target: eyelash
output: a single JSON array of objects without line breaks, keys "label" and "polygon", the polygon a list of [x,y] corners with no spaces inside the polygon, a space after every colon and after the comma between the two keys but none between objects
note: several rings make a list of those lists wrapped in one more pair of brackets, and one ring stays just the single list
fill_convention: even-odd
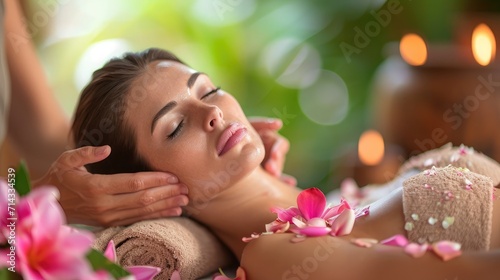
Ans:
[{"label": "eyelash", "polygon": [[178,135],[182,129],[184,125],[184,120],[182,120],[176,128],[171,134],[169,134],[167,138],[171,140],[177,137]]},{"label": "eyelash", "polygon": [[[173,132],[168,135],[167,138],[171,140],[177,137],[181,131],[184,125],[184,120],[182,120]],[[205,94],[200,98],[203,99],[217,92],[222,88],[218,87]]]},{"label": "eyelash", "polygon": [[204,98],[209,96],[217,92],[222,88],[220,87],[218,87],[214,89],[202,96],[201,99],[205,99]]}]

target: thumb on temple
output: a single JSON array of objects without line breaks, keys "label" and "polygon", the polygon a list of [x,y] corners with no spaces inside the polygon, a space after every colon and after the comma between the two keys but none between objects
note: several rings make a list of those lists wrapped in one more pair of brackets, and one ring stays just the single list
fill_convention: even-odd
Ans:
[{"label": "thumb on temple", "polygon": [[111,152],[111,147],[107,145],[103,145],[105,146],[100,146],[96,147],[92,146],[88,146],[82,147],[64,152],[58,160],[60,164],[64,164],[68,167],[74,168],[78,168],[83,166],[87,164],[94,163],[102,160],[108,157]]}]

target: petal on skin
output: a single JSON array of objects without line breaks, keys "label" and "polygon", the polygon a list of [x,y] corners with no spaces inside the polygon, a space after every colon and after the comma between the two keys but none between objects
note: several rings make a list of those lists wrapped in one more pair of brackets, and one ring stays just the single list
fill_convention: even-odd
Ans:
[{"label": "petal on skin", "polygon": [[432,244],[432,249],[436,255],[437,255],[445,261],[447,261],[456,257],[460,256],[462,253],[461,249],[461,245],[460,243],[444,240],[445,241],[440,241]]},{"label": "petal on skin", "polygon": [[103,254],[106,258],[113,262],[116,262],[116,251],[115,247],[114,242],[113,240],[110,240]]},{"label": "petal on skin", "polygon": [[171,274],[170,280],[181,280],[180,273],[176,270],[174,272],[173,270],[172,276]]},{"label": "petal on skin", "polygon": [[285,232],[289,229],[290,225],[290,223],[288,222],[283,222],[277,220],[265,225],[266,231],[267,232],[280,233]]},{"label": "petal on skin", "polygon": [[297,235],[290,240],[293,243],[298,243],[303,241],[306,240],[307,237],[303,235]]},{"label": "petal on skin", "polygon": [[409,243],[409,242],[405,236],[400,234],[398,234],[381,241],[380,244],[392,246],[403,247],[407,246]]},{"label": "petal on skin", "polygon": [[297,216],[301,216],[301,213],[298,208],[294,207],[290,207],[286,209],[281,208],[277,207],[273,207],[272,209],[271,207],[271,212],[276,213],[278,217],[278,219],[284,222],[291,222],[293,218]]},{"label": "petal on skin", "polygon": [[317,188],[310,188],[303,191],[298,195],[297,200],[297,204],[300,211],[303,217],[307,220],[317,217],[321,217],[325,209],[326,203],[326,198],[322,191]]},{"label": "petal on skin", "polygon": [[367,238],[355,238],[357,239],[352,239],[351,242],[352,243],[360,247],[369,248],[371,248],[373,245],[378,243],[379,242],[375,239]]},{"label": "petal on skin", "polygon": [[421,257],[425,254],[428,249],[428,244],[422,244],[422,245],[415,243],[409,243],[404,249],[405,253],[409,254],[410,255],[415,258],[417,258]]},{"label": "petal on skin", "polygon": [[[157,267],[151,266],[129,266],[131,267],[126,267],[126,270],[130,272],[135,278],[137,280],[152,280],[155,276],[161,272],[161,269]],[[180,280],[180,274],[179,276],[178,280],[179,278]],[[174,276],[172,273],[172,277]]]},{"label": "petal on skin", "polygon": [[319,227],[307,226],[309,227],[299,228],[295,228],[290,230],[293,232],[302,235],[313,237],[326,235],[331,232],[331,228],[324,226],[326,227]]},{"label": "petal on skin", "polygon": [[244,237],[243,236],[242,241],[246,243],[251,241],[260,237],[260,234],[254,233],[249,237]]},{"label": "petal on skin", "polygon": [[332,226],[331,225],[332,230],[331,234],[335,236],[341,236],[350,234],[354,225],[355,217],[355,215],[354,210],[350,209],[346,209],[333,221]]}]

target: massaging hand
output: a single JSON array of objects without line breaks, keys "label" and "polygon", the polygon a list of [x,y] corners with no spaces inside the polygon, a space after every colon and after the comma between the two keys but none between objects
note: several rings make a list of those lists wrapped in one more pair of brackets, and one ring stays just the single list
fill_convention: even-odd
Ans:
[{"label": "massaging hand", "polygon": [[91,174],[85,169],[84,165],[105,159],[111,152],[110,146],[84,147],[78,149],[66,151],[56,161],[45,176],[35,183],[36,186],[48,184],[58,187],[60,194],[60,203],[66,214],[69,223],[77,223],[100,226],[106,226],[127,225],[141,220],[181,215],[181,206],[186,205],[188,201],[186,187],[178,183],[178,179],[172,175],[160,172],[143,172],[132,174],[121,174],[105,175]]},{"label": "massaging hand", "polygon": [[249,118],[250,122],[256,131],[258,132],[262,139],[265,147],[265,157],[262,164],[266,171],[275,176],[281,178],[282,181],[290,185],[294,186],[298,183],[295,178],[289,175],[282,173],[287,153],[289,149],[289,141],[285,138],[276,132],[284,125],[280,119],[262,118]]}]

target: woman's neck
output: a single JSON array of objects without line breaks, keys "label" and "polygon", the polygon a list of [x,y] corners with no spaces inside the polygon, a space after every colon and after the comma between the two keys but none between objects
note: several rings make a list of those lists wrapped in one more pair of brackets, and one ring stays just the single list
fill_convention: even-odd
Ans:
[{"label": "woman's neck", "polygon": [[296,205],[296,198],[300,189],[287,185],[258,167],[253,172],[224,191],[203,205],[203,209],[192,206],[185,207],[191,217],[206,225],[227,245],[239,259],[245,244],[241,241],[242,237],[246,237],[255,232],[259,233],[265,231],[265,224],[270,222],[276,219],[276,214],[270,212],[271,207],[276,206],[285,208]]}]

